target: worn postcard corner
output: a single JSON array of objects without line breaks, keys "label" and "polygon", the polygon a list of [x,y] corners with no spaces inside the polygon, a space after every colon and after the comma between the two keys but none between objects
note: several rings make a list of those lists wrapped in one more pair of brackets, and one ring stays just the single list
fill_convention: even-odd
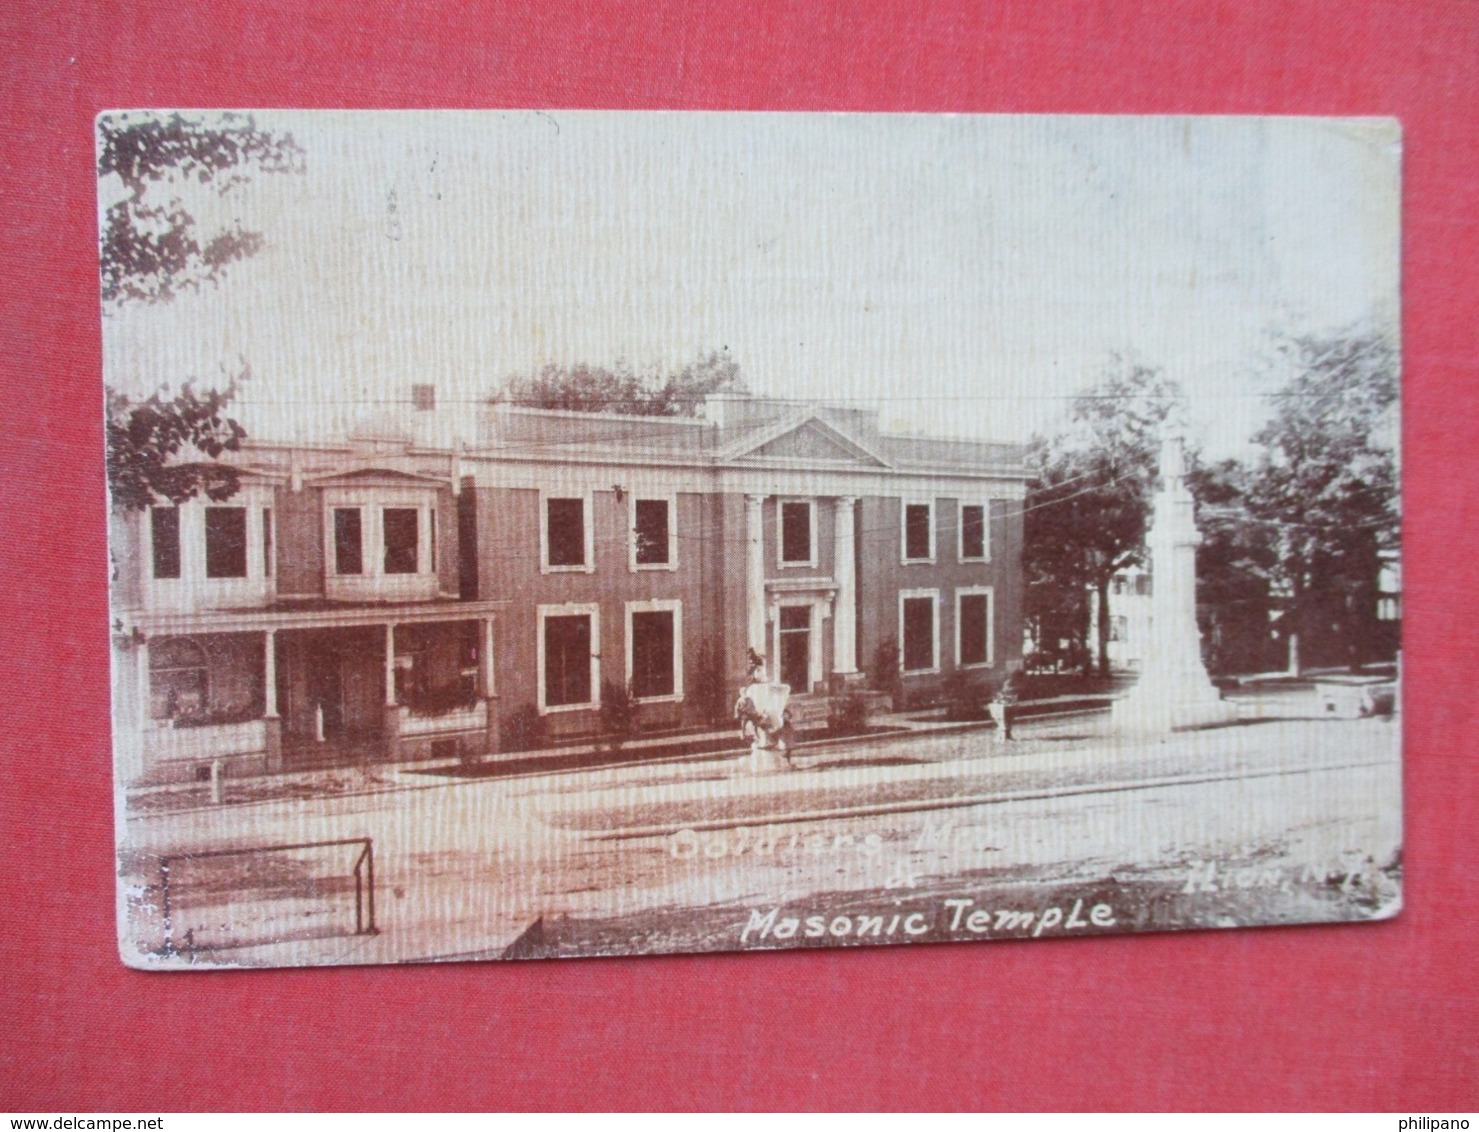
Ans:
[{"label": "worn postcard corner", "polygon": [[123,961],[148,970],[551,957],[1085,937],[1107,933],[1384,919],[1400,908],[1399,127],[1389,119],[140,110],[107,112],[96,121],[108,465],[119,932]]}]

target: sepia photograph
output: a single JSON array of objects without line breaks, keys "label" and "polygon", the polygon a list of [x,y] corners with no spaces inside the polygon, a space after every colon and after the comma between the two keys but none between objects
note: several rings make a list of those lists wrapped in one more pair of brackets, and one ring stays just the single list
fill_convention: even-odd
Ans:
[{"label": "sepia photograph", "polygon": [[119,110],[97,117],[119,950],[126,965],[154,970],[582,957],[1052,938],[1389,919],[1402,907],[1399,127],[1392,119],[662,112]]}]

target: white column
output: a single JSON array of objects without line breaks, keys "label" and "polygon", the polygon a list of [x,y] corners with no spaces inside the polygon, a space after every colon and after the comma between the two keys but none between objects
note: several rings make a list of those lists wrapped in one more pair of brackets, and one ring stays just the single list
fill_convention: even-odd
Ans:
[{"label": "white column", "polygon": [[277,689],[275,647],[275,630],[270,629],[265,631],[264,666],[264,695],[265,708],[264,717],[275,718],[280,714],[277,699]]},{"label": "white column", "polygon": [[389,707],[396,706],[395,681],[395,625],[389,622],[386,626],[384,675],[385,683],[385,704]]},{"label": "white column", "polygon": [[747,558],[746,563],[747,641],[749,647],[762,654],[767,652],[765,637],[765,577],[763,531],[763,507],[765,495],[746,495]]},{"label": "white column", "polygon": [[838,497],[834,514],[834,575],[838,588],[832,615],[834,644],[834,672],[843,675],[856,673],[856,572],[855,567],[856,497]]},{"label": "white column", "polygon": [[484,698],[491,698],[495,693],[494,642],[494,623],[492,618],[480,619],[479,656],[480,695]]},{"label": "white column", "polygon": [[147,638],[141,636],[138,640],[138,648],[136,654],[137,668],[135,674],[137,686],[138,719],[140,731],[150,728],[154,724],[151,715],[151,696],[150,647]]}]

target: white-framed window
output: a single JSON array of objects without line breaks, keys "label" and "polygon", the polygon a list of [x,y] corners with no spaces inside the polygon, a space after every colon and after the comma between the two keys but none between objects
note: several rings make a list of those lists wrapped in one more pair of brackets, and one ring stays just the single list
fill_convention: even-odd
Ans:
[{"label": "white-framed window", "polygon": [[647,495],[634,493],[630,496],[629,515],[629,566],[632,571],[657,570],[676,570],[678,561],[677,520],[676,495]]},{"label": "white-framed window", "polygon": [[939,672],[939,591],[935,589],[914,589],[899,591],[899,660],[901,671],[906,674],[923,674]]},{"label": "white-framed window", "polygon": [[680,702],[683,698],[683,640],[682,603],[676,599],[626,602],[626,682],[634,699],[645,702]]},{"label": "white-framed window", "polygon": [[598,707],[600,700],[600,606],[593,603],[567,603],[537,606],[538,709],[541,714]]},{"label": "white-framed window", "polygon": [[988,562],[991,556],[990,539],[990,501],[961,499],[959,503],[958,524],[958,560],[962,562]]},{"label": "white-framed window", "polygon": [[594,572],[593,495],[588,491],[584,493],[555,494],[542,492],[540,506],[541,572]]},{"label": "white-framed window", "polygon": [[779,498],[777,502],[777,558],[779,567],[815,567],[817,563],[817,524],[815,499]]},{"label": "white-framed window", "polygon": [[181,514],[179,506],[152,506],[149,511],[151,552],[151,577],[156,580],[176,580],[182,577]]},{"label": "white-framed window", "polygon": [[935,507],[933,499],[912,499],[906,498],[901,501],[901,561],[906,564],[919,563],[932,563],[935,559]]},{"label": "white-framed window", "polygon": [[179,505],[152,505],[143,516],[144,556],[141,564],[147,604],[167,607],[182,603],[250,603],[268,598],[272,582],[273,489],[262,484],[244,484],[227,501],[217,502],[198,497]]},{"label": "white-framed window", "polygon": [[955,663],[958,668],[988,667],[994,663],[994,589],[989,586],[960,588],[956,590],[955,606]]},{"label": "white-framed window", "polygon": [[435,492],[418,488],[327,489],[324,500],[324,527],[326,594],[331,598],[414,598],[435,596],[439,589],[435,558]]}]

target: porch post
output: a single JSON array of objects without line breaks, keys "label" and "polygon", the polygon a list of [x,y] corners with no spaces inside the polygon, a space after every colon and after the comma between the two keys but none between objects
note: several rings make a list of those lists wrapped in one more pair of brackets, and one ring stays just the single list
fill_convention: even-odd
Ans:
[{"label": "porch post", "polygon": [[494,641],[494,619],[490,617],[479,620],[479,690],[485,705],[485,734],[484,753],[490,755],[498,753],[500,745],[500,722],[497,710]]},{"label": "porch post", "polygon": [[385,703],[387,707],[396,707],[395,678],[395,623],[387,623],[385,627],[384,678]]},{"label": "porch post", "polygon": [[275,630],[269,629],[264,632],[264,714],[266,770],[270,773],[282,771],[282,721],[280,717],[277,690]]},{"label": "porch post", "polygon": [[747,568],[746,572],[747,622],[747,642],[749,647],[762,654],[767,652],[765,637],[765,577],[763,531],[763,513],[764,495],[751,494],[746,496]]},{"label": "porch post", "polygon": [[837,497],[834,518],[834,576],[838,586],[833,611],[833,665],[835,674],[844,676],[856,673],[856,581],[855,558],[856,521],[855,517],[856,497]]},{"label": "porch post", "polygon": [[265,641],[264,654],[264,689],[265,717],[271,719],[279,716],[277,697],[275,632],[269,628],[264,634]]},{"label": "porch post", "polygon": [[400,753],[401,708],[397,705],[395,691],[395,623],[387,623],[385,627],[385,662],[384,667],[385,689],[385,705],[383,717],[384,760],[391,762],[398,761]]}]

